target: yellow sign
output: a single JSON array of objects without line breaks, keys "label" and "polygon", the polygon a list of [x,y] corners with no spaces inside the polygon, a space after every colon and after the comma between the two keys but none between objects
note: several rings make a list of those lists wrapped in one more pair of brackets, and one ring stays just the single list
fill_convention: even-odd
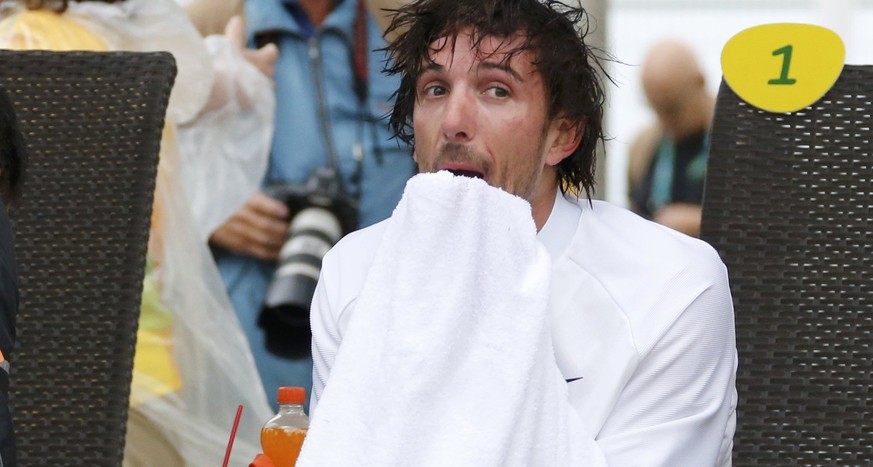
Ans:
[{"label": "yellow sign", "polygon": [[736,94],[751,105],[770,112],[785,113],[800,110],[816,102],[832,87],[842,70],[845,56],[845,47],[839,36],[831,30],[819,26],[804,24],[781,23],[757,26],[742,31],[731,38],[724,47],[721,58],[722,68],[725,81]]}]

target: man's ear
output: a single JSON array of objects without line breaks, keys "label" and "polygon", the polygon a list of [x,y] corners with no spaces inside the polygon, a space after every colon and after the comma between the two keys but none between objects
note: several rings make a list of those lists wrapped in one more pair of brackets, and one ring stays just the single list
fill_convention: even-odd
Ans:
[{"label": "man's ear", "polygon": [[560,117],[553,120],[550,125],[549,134],[551,143],[549,147],[546,162],[548,166],[555,166],[573,153],[578,147],[581,142],[584,125],[584,121],[572,121],[566,118]]}]

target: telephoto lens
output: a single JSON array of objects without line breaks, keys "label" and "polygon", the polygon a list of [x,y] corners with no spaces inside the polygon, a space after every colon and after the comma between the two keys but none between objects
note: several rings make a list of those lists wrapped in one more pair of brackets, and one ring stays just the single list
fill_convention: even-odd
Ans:
[{"label": "telephoto lens", "polygon": [[327,251],[339,240],[343,233],[343,228],[339,220],[333,212],[325,208],[317,206],[310,206],[297,213],[291,221],[287,238],[280,252],[278,267],[268,288],[259,322],[262,328],[274,331],[280,331],[281,339],[267,339],[267,349],[277,355],[293,358],[305,356],[309,351],[310,336],[309,313],[311,302],[319,276],[322,260]]}]

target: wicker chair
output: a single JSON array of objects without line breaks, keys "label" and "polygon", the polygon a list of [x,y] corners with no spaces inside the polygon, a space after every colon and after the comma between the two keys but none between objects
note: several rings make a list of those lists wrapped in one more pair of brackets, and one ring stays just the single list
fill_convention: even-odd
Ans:
[{"label": "wicker chair", "polygon": [[718,97],[704,202],[702,237],[716,247],[729,268],[735,305],[739,359],[738,382],[739,400],[734,465],[871,465],[873,456],[873,236],[873,66],[846,66],[834,87],[816,104],[792,114],[771,114],[746,105],[723,83]]},{"label": "wicker chair", "polygon": [[125,433],[135,339],[158,154],[167,101],[175,74],[175,61],[168,53],[25,52],[0,51],[0,82],[15,105],[31,156],[22,200],[12,214],[20,272],[21,302],[17,325],[17,345],[12,363],[10,395],[20,466],[53,465],[120,466]]}]

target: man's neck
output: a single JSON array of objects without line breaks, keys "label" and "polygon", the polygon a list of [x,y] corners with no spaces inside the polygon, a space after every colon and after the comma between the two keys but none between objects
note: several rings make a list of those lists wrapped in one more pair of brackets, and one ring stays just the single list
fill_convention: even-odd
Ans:
[{"label": "man's neck", "polygon": [[709,96],[701,92],[691,103],[687,104],[693,109],[693,113],[689,114],[682,126],[675,128],[670,132],[675,140],[680,140],[709,130],[714,110],[715,101]]},{"label": "man's neck", "polygon": [[541,230],[549,218],[554,207],[556,190],[558,189],[556,179],[546,183],[541,186],[531,202],[532,214],[534,219],[537,232]]},{"label": "man's neck", "polygon": [[321,25],[329,14],[333,9],[336,2],[332,0],[298,0],[299,6],[304,10],[312,24],[317,27]]}]

